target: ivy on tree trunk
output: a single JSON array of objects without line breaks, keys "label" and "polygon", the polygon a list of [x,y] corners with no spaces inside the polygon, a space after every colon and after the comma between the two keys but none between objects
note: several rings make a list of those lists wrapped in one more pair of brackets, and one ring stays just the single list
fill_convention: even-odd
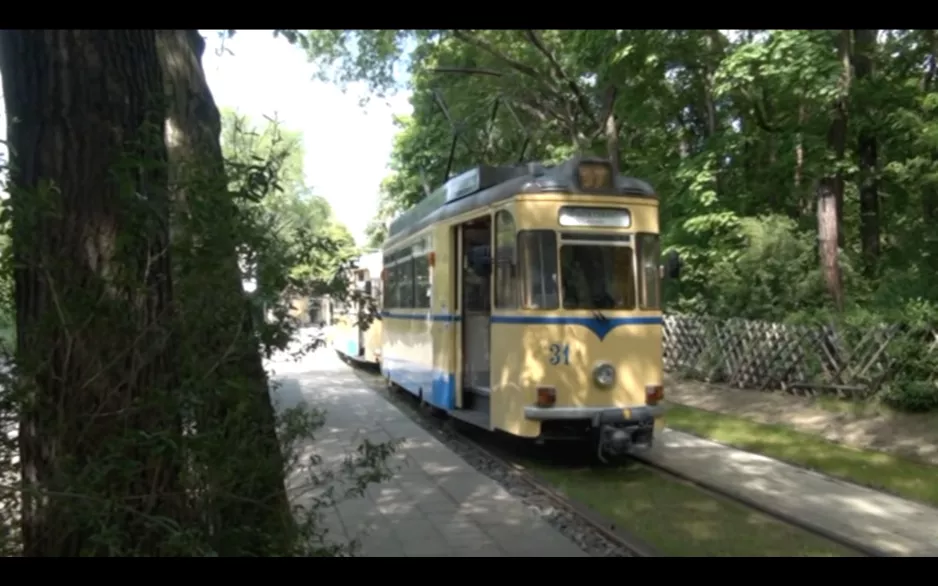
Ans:
[{"label": "ivy on tree trunk", "polygon": [[166,133],[175,217],[175,244],[189,253],[179,255],[176,276],[180,286],[179,302],[186,330],[185,339],[193,342],[186,349],[191,360],[206,372],[207,388],[216,390],[196,408],[197,433],[206,438],[204,463],[209,487],[208,502],[216,549],[220,555],[286,555],[293,542],[293,524],[284,484],[285,465],[277,435],[276,420],[249,303],[243,292],[238,258],[237,209],[228,185],[220,143],[221,119],[200,64],[205,42],[196,30],[161,30],[157,34],[168,104]]}]

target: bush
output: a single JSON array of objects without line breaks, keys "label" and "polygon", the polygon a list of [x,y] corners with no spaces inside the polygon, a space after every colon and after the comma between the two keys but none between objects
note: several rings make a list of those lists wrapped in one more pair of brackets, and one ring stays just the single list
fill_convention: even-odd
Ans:
[{"label": "bush", "polygon": [[916,381],[900,380],[886,386],[880,394],[882,401],[887,405],[901,411],[915,413],[924,413],[938,409],[938,385],[933,381]]}]

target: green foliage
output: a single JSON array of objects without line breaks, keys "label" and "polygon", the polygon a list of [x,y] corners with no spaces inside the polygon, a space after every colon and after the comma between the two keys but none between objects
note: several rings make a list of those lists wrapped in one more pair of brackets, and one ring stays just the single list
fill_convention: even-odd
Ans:
[{"label": "green foliage", "polygon": [[[305,49],[339,82],[361,81],[382,92],[395,90],[394,68],[408,67],[413,115],[400,120],[379,220],[409,207],[444,182],[453,135],[458,135],[450,175],[480,163],[514,163],[527,139],[526,160],[557,160],[577,150],[608,155],[603,135],[596,132],[612,88],[622,171],[649,180],[661,196],[661,223],[665,247],[681,252],[685,271],[680,282],[665,285],[670,310],[779,321],[851,321],[853,315],[906,320],[898,314],[919,303],[938,304],[938,237],[933,225],[938,219],[938,47],[935,30],[877,30],[870,56],[873,74],[863,77],[856,70],[860,31],[850,31],[849,68],[838,57],[837,46],[844,30],[725,30],[392,31],[315,32]],[[840,229],[842,242],[839,260],[848,315],[835,315],[818,259],[817,185],[839,172],[845,183]],[[880,251],[865,271],[861,224],[860,183],[875,180]],[[842,159],[831,146],[832,106],[842,101],[848,120]],[[875,167],[861,172],[860,135],[876,138]],[[909,392],[921,397],[925,387],[912,385]]]},{"label": "green foliage", "polygon": [[222,146],[226,157],[230,191],[239,194],[239,209],[250,225],[258,228],[254,243],[242,249],[245,260],[257,281],[256,303],[275,313],[277,325],[273,330],[283,332],[289,306],[282,301],[302,296],[311,297],[325,295],[341,298],[348,289],[346,269],[358,253],[351,235],[345,226],[337,221],[328,202],[320,196],[314,195],[304,178],[302,135],[281,127],[276,120],[268,119],[262,129],[245,117],[231,111],[222,111]]},{"label": "green foliage", "polygon": [[[696,227],[700,245],[686,245],[678,248],[687,267],[679,283],[666,283],[669,304],[675,311],[723,316],[755,316],[772,321],[784,321],[795,312],[823,308],[825,303],[824,289],[817,266],[816,255],[810,234],[799,230],[794,220],[783,216],[774,215],[755,218],[698,216],[689,220]],[[712,296],[713,290],[721,291],[720,297]]]}]

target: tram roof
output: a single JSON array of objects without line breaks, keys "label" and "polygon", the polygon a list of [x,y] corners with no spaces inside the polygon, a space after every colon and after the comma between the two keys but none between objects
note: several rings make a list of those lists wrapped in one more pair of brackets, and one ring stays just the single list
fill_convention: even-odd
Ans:
[{"label": "tram roof", "polygon": [[612,172],[608,160],[596,157],[575,156],[556,166],[547,166],[537,163],[531,163],[515,166],[481,166],[475,167],[451,179],[407,211],[391,222],[385,247],[409,236],[431,224],[462,214],[473,209],[493,204],[521,193],[552,192],[574,193],[615,197],[656,197],[651,185],[640,179],[619,175],[603,188],[591,189],[582,186],[582,169],[604,167]]}]

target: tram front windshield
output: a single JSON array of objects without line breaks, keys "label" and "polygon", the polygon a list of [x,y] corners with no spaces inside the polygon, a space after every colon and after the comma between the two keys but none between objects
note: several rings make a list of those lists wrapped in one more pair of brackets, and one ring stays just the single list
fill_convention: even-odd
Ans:
[{"label": "tram front windshield", "polygon": [[[565,310],[655,310],[660,308],[659,253],[659,237],[655,234],[635,234],[627,241],[594,241],[560,238],[551,230],[523,231],[519,236],[523,280],[523,306],[528,309],[555,309],[561,303]],[[559,255],[559,272],[556,264]]]},{"label": "tram front windshield", "polygon": [[571,244],[563,243],[560,248],[562,295],[564,309],[635,309],[635,283],[633,265],[633,248],[626,246],[614,246],[602,244]]},{"label": "tram front windshield", "polygon": [[[657,235],[641,234],[636,238],[637,242],[591,242],[561,241],[560,258],[562,301],[564,309],[613,310],[657,309],[659,288]],[[637,276],[636,267],[641,271]]]}]

